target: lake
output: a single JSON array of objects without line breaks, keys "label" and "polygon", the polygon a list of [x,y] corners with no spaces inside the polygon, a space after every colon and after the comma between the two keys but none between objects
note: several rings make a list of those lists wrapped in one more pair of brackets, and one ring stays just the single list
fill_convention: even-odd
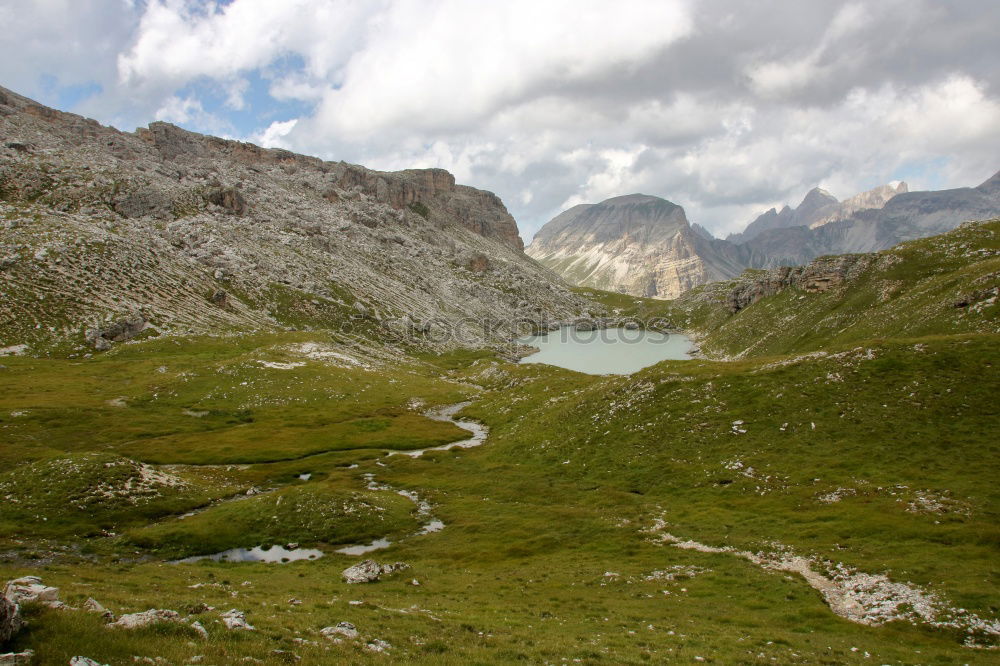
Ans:
[{"label": "lake", "polygon": [[571,326],[544,334],[517,339],[519,343],[539,348],[539,352],[521,359],[519,363],[543,363],[589,374],[629,374],[664,360],[691,360],[690,352],[695,346],[687,336],[676,333],[669,334],[650,331],[611,328],[589,331],[580,331]]}]

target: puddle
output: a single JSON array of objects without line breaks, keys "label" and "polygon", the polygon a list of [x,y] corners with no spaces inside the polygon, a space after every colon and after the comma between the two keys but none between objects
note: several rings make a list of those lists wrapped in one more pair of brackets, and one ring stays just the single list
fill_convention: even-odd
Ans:
[{"label": "puddle", "polygon": [[216,561],[237,562],[250,562],[283,563],[304,560],[313,560],[323,557],[324,553],[317,549],[308,549],[302,548],[290,549],[280,546],[273,546],[266,548],[259,546],[252,548],[236,548],[209,555],[193,556],[170,562],[175,564],[190,563],[208,559]]}]

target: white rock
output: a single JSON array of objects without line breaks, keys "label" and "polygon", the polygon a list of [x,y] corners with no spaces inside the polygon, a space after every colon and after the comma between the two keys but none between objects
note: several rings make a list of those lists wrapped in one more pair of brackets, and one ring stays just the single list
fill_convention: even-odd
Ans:
[{"label": "white rock", "polygon": [[220,615],[225,626],[230,630],[241,630],[252,631],[256,629],[246,621],[246,616],[244,612],[236,609],[232,609]]},{"label": "white rock", "polygon": [[335,626],[329,626],[320,630],[321,635],[328,639],[332,639],[341,636],[352,640],[358,638],[359,633],[355,625],[349,622],[344,621],[339,623]]},{"label": "white rock", "polygon": [[107,609],[93,598],[88,598],[82,607],[86,611],[102,615],[107,622],[113,622],[116,620],[114,613]]},{"label": "white rock", "polygon": [[372,652],[379,653],[384,653],[389,651],[392,647],[388,642],[380,639],[373,639],[372,641],[366,644],[365,649]]},{"label": "white rock", "polygon": [[196,620],[191,623],[191,627],[202,639],[207,640],[209,637],[208,633],[204,626],[198,621]]},{"label": "white rock", "polygon": [[344,570],[342,574],[344,581],[349,584],[368,583],[378,581],[380,576],[389,574],[409,568],[409,565],[401,562],[390,564],[380,565],[373,560],[365,560]]},{"label": "white rock", "polygon": [[27,576],[7,582],[4,591],[4,596],[18,604],[36,602],[50,604],[58,601],[59,589],[54,587],[45,586],[40,578],[35,576]]},{"label": "white rock", "polygon": [[108,666],[106,665],[84,656],[75,656],[70,659],[69,664],[71,666]]},{"label": "white rock", "polygon": [[161,622],[181,622],[181,617],[176,611],[163,609],[150,609],[143,612],[122,615],[117,621],[113,622],[107,626],[120,629],[134,629],[156,623]]},{"label": "white rock", "polygon": [[33,659],[34,654],[33,650],[27,650],[17,653],[10,653],[0,654],[0,666],[28,666]]}]

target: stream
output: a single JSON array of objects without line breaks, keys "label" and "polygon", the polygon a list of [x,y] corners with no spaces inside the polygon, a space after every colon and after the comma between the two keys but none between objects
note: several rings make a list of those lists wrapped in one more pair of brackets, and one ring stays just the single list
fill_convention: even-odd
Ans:
[{"label": "stream", "polygon": [[[173,561],[173,563],[189,563],[207,559],[218,561],[284,563],[306,559],[313,560],[323,557],[323,552],[317,549],[286,548],[279,546],[266,547],[259,546],[251,548],[234,548],[215,554],[193,556]],[[423,415],[433,420],[450,422],[470,433],[468,438],[440,446],[408,451],[388,451],[388,456],[401,455],[418,458],[428,451],[443,451],[455,448],[472,448],[483,444],[488,436],[488,428],[479,422],[455,418],[456,414],[472,403],[467,401],[428,410]],[[374,473],[363,474],[369,490],[392,491],[414,503],[417,508],[417,516],[424,521],[419,530],[403,538],[425,535],[443,530],[446,524],[432,515],[432,505],[414,491],[398,489],[376,481]],[[334,552],[354,556],[358,556],[390,547],[393,543],[387,536],[373,540],[367,544],[355,544],[338,548]],[[308,481],[312,474],[305,473],[298,476],[299,480]],[[237,501],[249,498],[245,496],[238,496],[224,501]],[[205,507],[180,517],[184,518],[209,508]]]}]

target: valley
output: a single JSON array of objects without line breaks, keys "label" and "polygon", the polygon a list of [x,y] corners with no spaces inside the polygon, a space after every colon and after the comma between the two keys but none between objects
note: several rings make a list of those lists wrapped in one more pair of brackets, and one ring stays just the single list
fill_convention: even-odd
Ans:
[{"label": "valley", "polygon": [[[384,172],[192,133],[162,122],[126,134],[0,89],[0,217],[0,582],[10,581],[0,605],[1,664],[64,664],[83,655],[99,664],[386,663],[468,664],[817,663],[989,663],[998,661],[998,448],[1000,219],[948,219],[946,232],[874,250],[743,270],[735,250],[689,225],[681,208],[655,197],[625,196],[611,206],[634,220],[651,213],[664,237],[720,250],[715,259],[668,266],[684,284],[666,300],[571,284],[525,255],[516,225],[499,198],[437,169]],[[669,333],[679,345],[670,355],[586,373],[525,360],[527,335],[618,331],[652,338]],[[609,206],[584,207],[567,216],[604,228]],[[827,209],[817,231],[843,224]]]},{"label": "valley", "polygon": [[[792,285],[730,314],[721,284],[671,303],[586,291],[610,315],[683,317],[710,359],[662,362],[626,377],[585,375],[541,364],[515,365],[486,352],[413,350],[405,357],[360,366],[323,331],[163,338],[128,342],[88,359],[6,357],[0,375],[4,465],[0,533],[5,579],[37,574],[71,607],[93,598],[117,614],[163,608],[189,615],[207,628],[207,640],[182,621],[133,630],[108,629],[98,614],[25,604],[27,624],[10,649],[33,649],[40,663],[61,663],[83,650],[109,664],[154,656],[173,663],[229,663],[248,657],[275,664],[293,653],[303,663],[406,661],[433,663],[549,662],[626,663],[679,659],[753,663],[913,663],[991,660],[996,639],[996,445],[982,435],[996,427],[996,294],[958,308],[948,294],[964,294],[1000,271],[1000,222],[970,226],[878,255],[871,268],[821,293]],[[323,550],[322,558],[282,563],[167,562],[236,547],[290,544]],[[429,407],[469,402],[460,415],[490,428],[482,446],[394,456],[466,438],[466,431],[423,415]],[[368,557],[409,567],[372,584],[347,585],[340,572]],[[418,493],[446,528],[421,534],[422,512],[397,490]],[[234,607],[245,613],[254,631],[228,630],[218,614]],[[349,621],[360,637],[333,643],[319,631]],[[391,547],[352,557],[338,548],[385,538]],[[881,281],[908,270],[910,291],[884,292]],[[778,338],[754,335],[756,326],[782,330]]]}]

